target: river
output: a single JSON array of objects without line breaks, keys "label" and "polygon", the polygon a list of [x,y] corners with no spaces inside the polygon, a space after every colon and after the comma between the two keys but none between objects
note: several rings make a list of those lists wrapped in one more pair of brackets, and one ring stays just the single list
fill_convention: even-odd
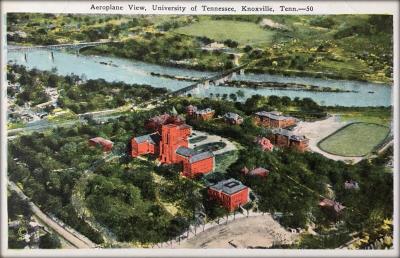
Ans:
[{"label": "river", "polygon": [[[121,81],[132,84],[147,84],[156,87],[164,87],[171,90],[176,90],[192,84],[192,82],[175,80],[151,75],[151,72],[177,76],[200,77],[209,77],[216,73],[197,71],[180,68],[168,67],[114,57],[92,56],[77,55],[63,51],[53,51],[54,60],[53,61],[49,50],[35,50],[27,52],[26,61],[23,52],[9,52],[7,57],[8,61],[23,65],[30,69],[35,68],[42,70],[49,70],[56,68],[58,73],[62,75],[75,74],[80,76],[83,75],[88,79],[95,79],[102,78],[108,81]],[[233,76],[233,80],[256,81],[263,81],[287,83],[296,83],[313,85],[323,87],[330,87],[354,91],[358,92],[316,92],[292,90],[283,90],[267,88],[261,89],[257,89],[241,88],[245,95],[244,99],[252,95],[257,94],[267,96],[271,95],[306,98],[307,97],[311,98],[319,104],[332,106],[336,105],[343,106],[390,106],[392,103],[391,93],[393,88],[389,85],[376,84],[365,82],[325,79],[302,77],[291,77],[279,75],[259,74],[246,74]],[[192,91],[192,95],[202,96],[219,95],[235,93],[240,89],[221,86],[215,87],[211,86],[205,89],[196,89]],[[101,64],[100,62],[111,63],[112,65]]]}]

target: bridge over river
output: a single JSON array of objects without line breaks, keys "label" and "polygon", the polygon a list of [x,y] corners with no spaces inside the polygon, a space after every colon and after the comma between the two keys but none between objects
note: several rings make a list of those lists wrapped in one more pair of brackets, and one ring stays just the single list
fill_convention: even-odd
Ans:
[{"label": "bridge over river", "polygon": [[7,47],[7,51],[11,52],[12,51],[27,51],[41,49],[49,50],[70,49],[80,49],[85,47],[101,45],[113,43],[117,43],[120,41],[105,40],[107,41],[89,42],[69,43],[65,44],[45,45],[24,46],[16,45],[8,45]]},{"label": "bridge over river", "polygon": [[223,72],[208,78],[203,78],[199,81],[193,84],[175,91],[169,94],[169,95],[174,96],[184,95],[186,93],[194,89],[204,87],[208,87],[211,85],[216,86],[222,84],[228,80],[231,79],[234,74],[238,72],[241,74],[245,73],[244,72],[244,68],[249,64],[247,63],[246,63],[228,70],[224,71]]},{"label": "bridge over river", "polygon": [[67,44],[45,45],[23,46],[15,45],[11,45],[7,46],[7,51],[10,52],[24,52],[24,58],[25,62],[27,62],[28,56],[27,52],[34,50],[50,50],[49,56],[53,63],[54,61],[54,57],[53,50],[69,49],[73,49],[76,50],[76,55],[79,55],[79,50],[83,48],[88,47],[108,44],[113,43],[117,43],[120,41],[116,41],[106,40],[108,41],[90,42],[68,43]]}]

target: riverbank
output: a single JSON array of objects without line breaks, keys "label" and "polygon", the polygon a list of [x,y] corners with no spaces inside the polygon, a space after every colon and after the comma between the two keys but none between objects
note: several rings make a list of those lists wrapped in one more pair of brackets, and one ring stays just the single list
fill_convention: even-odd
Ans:
[{"label": "riverbank", "polygon": [[164,74],[152,72],[150,74],[153,76],[161,77],[164,78],[177,80],[182,81],[196,82],[201,80],[201,78],[192,77],[186,76],[180,76],[174,75]]},{"label": "riverbank", "polygon": [[352,93],[356,93],[359,91],[351,90],[345,90],[337,88],[327,87],[322,87],[313,85],[309,85],[294,83],[265,82],[245,81],[239,81],[234,80],[223,83],[225,87],[226,86],[240,88],[250,88],[254,89],[265,88],[269,88],[281,90],[292,90],[303,91],[322,92],[345,93],[354,92]]},{"label": "riverbank", "polygon": [[359,82],[372,83],[384,85],[393,85],[393,80],[388,80],[384,81],[380,80],[369,80],[361,79],[356,76],[343,76],[339,74],[330,73],[324,72],[319,72],[308,70],[302,70],[304,71],[296,70],[282,69],[282,70],[271,68],[258,68],[252,67],[254,68],[246,68],[245,71],[246,73],[263,74],[280,75],[287,76],[308,77],[325,79],[344,80],[355,81]]},{"label": "riverbank", "polygon": [[[25,66],[28,69],[35,69],[46,71],[51,71],[54,67],[57,68],[57,74],[66,76],[71,74],[82,75],[82,78],[91,79],[97,79],[101,78],[108,82],[123,82],[136,85],[145,84],[157,88],[164,87],[169,90],[174,91],[186,87],[194,82],[190,82],[150,75],[153,73],[195,78],[212,77],[214,73],[178,68],[147,63],[130,59],[89,55],[78,55],[62,51],[58,51],[54,52],[54,59],[50,59],[51,51],[39,50],[34,50],[29,52],[26,62],[23,53],[12,52],[8,53],[8,61]],[[256,89],[248,88],[243,88],[244,96],[238,101],[243,101],[255,94],[266,96],[274,95],[279,96],[286,96],[292,98],[311,98],[322,106],[358,106],[362,107],[369,106],[391,106],[391,95],[392,87],[388,86],[350,81],[317,79],[310,77],[288,77],[279,75],[259,74],[255,74],[245,73],[245,75],[238,75],[233,79],[245,81],[266,81],[282,83],[296,83],[308,85],[315,85],[321,87],[335,87],[343,90],[360,91],[356,93],[352,92],[345,92],[338,94],[332,94],[328,92],[321,92],[286,90],[267,88],[260,88]],[[229,95],[237,92],[238,88],[221,86],[205,88],[191,94],[193,96],[199,96],[204,97]],[[111,63],[119,67],[108,65],[100,64],[100,62]]]}]

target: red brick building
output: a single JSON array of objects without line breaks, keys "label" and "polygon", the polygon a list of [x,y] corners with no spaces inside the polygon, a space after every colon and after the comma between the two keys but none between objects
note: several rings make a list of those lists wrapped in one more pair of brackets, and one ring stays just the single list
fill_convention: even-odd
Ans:
[{"label": "red brick building", "polygon": [[213,153],[209,151],[203,152],[197,152],[192,149],[184,147],[179,147],[176,152],[178,161],[182,162],[183,166],[183,175],[187,177],[192,178],[197,176],[201,174],[206,174],[212,172],[214,169],[215,159]]},{"label": "red brick building", "polygon": [[249,188],[241,183],[241,182],[232,178],[230,179],[221,181],[213,185],[208,188],[208,194],[210,198],[217,201],[228,210],[231,212],[241,206],[245,205],[249,200]]},{"label": "red brick building", "polygon": [[189,116],[194,117],[199,120],[204,121],[210,120],[214,117],[215,113],[215,110],[208,108],[200,110],[195,106],[191,105],[188,105],[186,109],[186,114]]},{"label": "red brick building", "polygon": [[224,117],[225,122],[232,125],[238,125],[242,124],[244,120],[243,119],[240,115],[239,115],[235,113],[229,112],[225,114]]},{"label": "red brick building", "polygon": [[184,124],[180,125],[172,124],[168,124],[162,126],[161,140],[159,146],[160,147],[159,154],[159,159],[161,163],[172,164],[177,163],[178,161],[176,152],[179,147],[188,147],[188,138],[191,133],[191,126]]},{"label": "red brick building", "polygon": [[136,157],[141,155],[150,154],[155,154],[159,152],[160,134],[157,132],[155,133],[141,136],[132,138],[131,143],[132,150],[131,153],[132,157]]},{"label": "red brick building", "polygon": [[302,135],[297,135],[292,132],[288,130],[279,128],[274,130],[273,131],[271,136],[269,136],[269,140],[276,146],[281,147],[287,147],[295,149],[301,152],[308,151],[309,139]]},{"label": "red brick building", "polygon": [[113,142],[109,140],[105,139],[101,137],[96,137],[89,140],[89,145],[94,146],[101,146],[103,150],[104,151],[106,152],[111,151],[111,150],[113,146]]},{"label": "red brick building", "polygon": [[132,138],[131,143],[132,151],[131,153],[132,157],[148,154],[157,154],[160,162],[164,164],[173,164],[182,163],[183,167],[183,175],[191,178],[201,174],[209,173],[213,171],[215,161],[213,153],[208,151],[204,152],[197,152],[192,149],[188,148],[188,138],[191,133],[191,126],[184,124],[175,124],[167,124],[161,125],[161,131],[150,134]]},{"label": "red brick building", "polygon": [[281,112],[273,111],[269,112],[265,111],[261,111],[256,113],[255,112],[255,117],[254,119],[256,124],[259,125],[269,128],[285,128],[296,124],[297,122],[296,118],[288,116],[284,116]]},{"label": "red brick building", "polygon": [[256,137],[255,141],[253,142],[255,143],[264,151],[272,151],[273,149],[273,145],[270,141],[270,140],[264,137]]},{"label": "red brick building", "polygon": [[197,107],[192,105],[190,105],[186,107],[186,114],[189,116],[193,116],[197,111]]}]

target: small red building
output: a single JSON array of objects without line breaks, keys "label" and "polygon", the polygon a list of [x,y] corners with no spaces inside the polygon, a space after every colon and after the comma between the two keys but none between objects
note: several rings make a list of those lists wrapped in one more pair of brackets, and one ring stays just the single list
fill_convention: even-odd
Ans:
[{"label": "small red building", "polygon": [[94,146],[101,146],[103,150],[104,151],[106,152],[111,151],[111,150],[113,146],[113,142],[109,140],[105,139],[101,137],[96,137],[89,140],[89,145]]},{"label": "small red building", "polygon": [[200,120],[201,121],[206,121],[211,120],[214,116],[215,112],[216,111],[210,108],[208,108],[201,110],[197,110],[195,113],[196,119]]},{"label": "small red building", "polygon": [[208,188],[208,194],[210,198],[217,201],[227,209],[231,212],[241,206],[245,205],[249,200],[249,188],[241,183],[241,182],[232,178],[227,180],[221,181],[213,185]]},{"label": "small red building", "polygon": [[238,125],[242,124],[244,120],[243,119],[239,114],[231,112],[229,112],[225,114],[224,117],[225,122],[232,125]]},{"label": "small red building", "polygon": [[297,120],[293,117],[288,116],[284,116],[281,112],[273,111],[269,112],[265,111],[262,111],[255,113],[255,124],[263,126],[269,128],[283,128],[291,126],[296,124]]},{"label": "small red building", "polygon": [[256,168],[247,172],[248,173],[244,173],[250,176],[256,176],[263,177],[267,177],[269,173],[269,170],[266,169],[261,167],[257,167],[259,168]]},{"label": "small red building", "polygon": [[160,135],[157,131],[156,133],[144,135],[142,136],[132,138],[131,143],[131,153],[132,157],[136,157],[141,155],[150,154],[154,154],[158,153],[159,149]]},{"label": "small red building", "polygon": [[178,156],[178,161],[182,162],[183,166],[183,175],[190,178],[193,178],[201,174],[206,174],[212,172],[214,169],[215,159],[213,153],[209,151],[203,152],[197,152],[192,149],[185,147],[179,147],[176,152]]},{"label": "small red building", "polygon": [[282,147],[287,147],[295,149],[301,152],[308,150],[309,140],[309,139],[302,135],[297,135],[290,131],[285,129],[280,128],[272,131],[272,135],[268,137],[270,138],[269,139],[275,146]]},{"label": "small red building", "polygon": [[192,105],[190,105],[186,107],[186,114],[189,116],[193,116],[197,111],[197,107]]},{"label": "small red building", "polygon": [[254,142],[264,151],[272,151],[273,149],[273,145],[270,141],[270,140],[264,137],[256,137],[255,141]]},{"label": "small red building", "polygon": [[345,206],[344,206],[340,203],[333,200],[327,199],[325,198],[319,202],[319,205],[320,207],[328,212],[330,212],[333,216],[338,217],[341,213],[344,208],[345,210]]}]

